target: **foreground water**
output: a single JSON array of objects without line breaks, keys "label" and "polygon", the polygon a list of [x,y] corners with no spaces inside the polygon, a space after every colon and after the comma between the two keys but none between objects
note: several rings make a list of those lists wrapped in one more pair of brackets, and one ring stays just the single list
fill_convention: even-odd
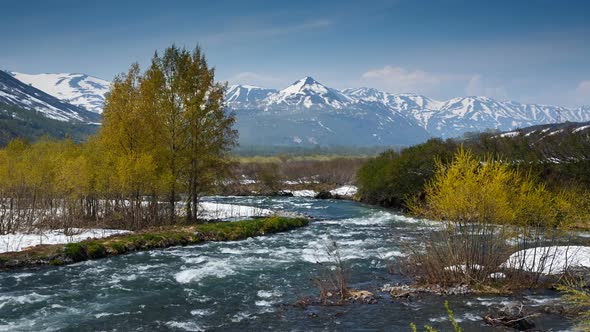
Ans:
[{"label": "foreground water", "polygon": [[[464,331],[494,330],[483,324],[481,318],[492,304],[524,299],[540,305],[555,300],[555,294],[529,294],[516,297],[486,296],[453,296],[449,297],[423,296],[413,301],[393,300],[378,291],[383,284],[401,282],[403,277],[386,272],[388,263],[403,255],[407,246],[418,245],[426,232],[430,231],[428,225],[387,211],[347,201],[317,200],[305,198],[277,198],[217,197],[210,200],[307,213],[317,219],[310,226],[290,232],[236,242],[220,242],[137,253],[63,267],[0,273],[0,331],[178,331],[240,330],[245,331],[274,330],[302,331],[319,330],[409,331],[409,323],[429,324],[444,331],[450,330],[443,306],[444,299],[448,299]],[[376,305],[356,304],[329,307],[313,306],[303,309],[291,306],[300,298],[319,294],[312,281],[323,269],[320,263],[326,261],[325,246],[330,241],[337,241],[349,271],[351,286],[371,291],[383,296]],[[548,315],[537,321],[542,328],[557,331],[570,329],[572,325],[560,317]]]}]

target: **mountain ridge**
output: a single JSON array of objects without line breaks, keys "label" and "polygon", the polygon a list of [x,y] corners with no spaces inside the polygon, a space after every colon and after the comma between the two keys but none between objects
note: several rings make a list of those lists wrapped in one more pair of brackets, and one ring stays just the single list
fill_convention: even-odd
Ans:
[{"label": "mountain ridge", "polygon": [[[484,96],[468,96],[439,100],[415,93],[390,93],[366,87],[337,90],[322,84],[309,75],[280,90],[242,84],[228,86],[225,99],[226,107],[237,115],[236,128],[240,131],[240,144],[263,145],[343,145],[360,146],[410,144],[419,143],[431,137],[457,137],[470,132],[481,132],[489,129],[503,131],[548,123],[568,121],[581,122],[590,121],[590,107],[569,108],[549,105],[520,103],[513,101],[500,101]],[[104,103],[104,94],[108,89],[109,81],[101,80],[93,86],[94,77],[83,74],[45,74],[31,75],[19,73],[11,73],[14,79],[19,77],[33,84],[27,88],[43,87],[65,104],[76,103],[81,106],[64,107],[70,109],[91,108],[97,123]],[[65,118],[46,111],[47,116],[63,120],[81,120],[74,114],[69,114]]]},{"label": "mountain ridge", "polygon": [[100,122],[100,115],[89,111],[84,108],[70,104],[51,95],[43,91],[25,83],[17,79],[11,74],[4,71],[0,71],[0,104],[2,104],[35,111],[42,114],[46,117],[55,120],[66,122],[95,123]]},{"label": "mountain ridge", "polygon": [[[352,109],[363,109],[367,111],[377,108],[385,107],[393,113],[401,114],[409,120],[413,121],[426,130],[433,136],[446,138],[459,136],[468,132],[493,129],[498,130],[507,130],[546,123],[552,123],[562,121],[574,121],[579,122],[590,121],[590,107],[568,108],[560,106],[537,104],[527,104],[509,100],[499,101],[483,96],[473,96],[455,97],[444,101],[432,99],[422,95],[410,93],[395,94],[381,91],[374,88],[348,88],[340,91],[328,88],[308,76],[295,82],[290,86],[276,93],[257,100],[250,100],[249,108],[270,111],[281,111],[284,105],[291,106],[291,110],[296,109],[331,109],[335,110]],[[325,88],[323,93],[332,92],[337,96],[344,96],[329,100],[318,98],[313,99],[307,94],[301,93],[298,87],[302,81],[311,81],[310,85],[318,84]],[[229,103],[229,107],[236,111],[241,110],[239,106]],[[285,91],[291,92],[287,97]]]},{"label": "mountain ridge", "polygon": [[16,72],[8,72],[14,77],[20,81],[30,85],[72,105],[82,107],[89,111],[100,114],[104,106],[104,96],[109,89],[110,82],[93,76],[81,73],[54,73],[28,74]]}]

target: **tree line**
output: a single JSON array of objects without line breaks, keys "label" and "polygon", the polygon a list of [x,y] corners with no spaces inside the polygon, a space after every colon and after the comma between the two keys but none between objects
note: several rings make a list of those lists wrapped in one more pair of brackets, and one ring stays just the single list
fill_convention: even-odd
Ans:
[{"label": "tree line", "polygon": [[216,82],[214,68],[210,68],[201,49],[197,47],[192,51],[172,46],[159,55],[156,51],[149,67],[143,72],[138,64],[133,64],[128,71],[115,78],[105,99],[103,123],[97,134],[81,144],[75,144],[71,139],[61,140],[43,139],[33,144],[17,139],[10,142],[0,153],[0,234],[36,228],[46,225],[68,228],[91,222],[136,229],[148,226],[197,220],[199,213],[199,198],[213,187],[228,168],[228,153],[236,143],[237,133],[232,127],[236,118],[223,107],[225,85]]},{"label": "tree line", "polygon": [[491,158],[504,162],[509,167],[529,176],[534,181],[543,183],[549,191],[558,192],[564,190],[585,193],[590,187],[590,135],[585,131],[576,132],[572,130],[555,131],[552,135],[545,135],[542,129],[531,132],[521,132],[514,136],[505,136],[495,133],[481,133],[468,135],[462,139],[432,139],[424,143],[396,151],[390,150],[384,152],[364,163],[357,173],[360,199],[365,202],[394,208],[407,209],[408,201],[416,198],[425,199],[425,185],[433,180],[437,167],[437,162],[447,165],[451,163],[456,152],[462,147],[470,151],[480,161]]},{"label": "tree line", "polygon": [[[410,254],[401,265],[406,273],[414,275],[417,283],[431,285],[468,285],[474,289],[505,290],[550,285],[558,281],[564,271],[558,270],[556,275],[546,276],[543,271],[556,268],[560,258],[549,248],[567,243],[572,229],[579,228],[588,229],[590,217],[590,194],[582,179],[590,169],[577,166],[573,168],[567,164],[589,164],[584,156],[588,150],[575,145],[562,146],[570,132],[560,140],[538,141],[539,137],[522,136],[514,138],[484,135],[474,140],[461,142],[436,140],[402,151],[398,155],[391,153],[379,156],[362,167],[359,176],[360,191],[364,198],[370,197],[386,204],[398,202],[414,216],[439,221],[440,228],[424,234],[424,246],[407,246]],[[511,256],[516,252],[535,247],[533,254]],[[378,176],[383,176],[384,183],[378,183]],[[568,152],[557,159],[557,153]],[[489,146],[497,150],[496,154],[489,150]],[[580,170],[570,174],[571,169]]]}]

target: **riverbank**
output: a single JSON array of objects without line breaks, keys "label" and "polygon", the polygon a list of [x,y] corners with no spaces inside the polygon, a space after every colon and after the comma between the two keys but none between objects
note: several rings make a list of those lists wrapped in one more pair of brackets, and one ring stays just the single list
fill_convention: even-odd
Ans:
[{"label": "riverbank", "polygon": [[207,241],[235,241],[268,234],[282,232],[305,226],[309,223],[309,219],[272,216],[264,218],[231,222],[220,222],[201,224],[164,226],[128,234],[119,234],[99,239],[90,239],[74,243],[35,246],[19,252],[12,252],[0,253],[0,271],[29,267],[48,265],[64,265],[89,260],[125,254],[131,252],[176,246],[183,246],[201,243]]},{"label": "riverbank", "polygon": [[[446,299],[464,331],[493,331],[483,320],[492,307],[506,302],[535,301],[544,303],[559,299],[555,291],[532,290],[521,296],[497,294],[468,294],[444,297],[427,294],[392,301],[389,294],[380,291],[385,283],[393,285],[407,281],[406,275],[392,272],[399,271],[408,247],[419,246],[430,225],[389,211],[345,200],[323,200],[299,197],[205,197],[204,202],[255,206],[266,209],[309,215],[313,220],[308,226],[269,236],[253,237],[243,241],[205,242],[198,245],[178,246],[164,250],[148,250],[110,258],[81,262],[64,268],[20,269],[0,273],[0,330],[24,331],[39,330],[274,330],[382,330],[409,331],[409,322],[428,324],[443,332],[449,328],[443,303]],[[378,301],[370,305],[357,303],[344,306],[311,305],[306,308],[292,307],[301,298],[318,298],[319,292],[314,280],[322,275],[331,264],[331,259],[325,249],[330,242],[338,243],[340,256],[347,266],[348,285],[351,289],[366,290],[374,294]],[[559,315],[543,315],[535,318],[544,329],[563,330],[571,329],[572,323]]]}]

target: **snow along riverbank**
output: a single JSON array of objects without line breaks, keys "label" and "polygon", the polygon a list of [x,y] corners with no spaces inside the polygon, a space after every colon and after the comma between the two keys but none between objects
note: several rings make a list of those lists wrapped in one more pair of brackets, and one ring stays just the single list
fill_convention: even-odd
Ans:
[{"label": "snow along riverbank", "polygon": [[13,252],[20,251],[33,246],[44,244],[61,244],[79,242],[91,238],[102,238],[118,234],[132,233],[126,230],[104,229],[95,228],[93,229],[70,229],[67,236],[63,229],[40,231],[37,233],[21,233],[0,235],[0,253],[5,252]]},{"label": "snow along riverbank", "polygon": [[[95,239],[108,237],[113,235],[131,233],[131,231],[127,230],[92,228],[86,229],[74,228],[65,233],[64,229],[46,230],[40,230],[29,233],[20,233],[0,235],[0,253],[21,251],[29,247],[48,244],[62,244],[80,242],[89,239],[95,238]],[[275,214],[275,211],[251,206],[210,202],[200,202],[200,218],[206,220],[230,220],[269,216]]]},{"label": "snow along riverbank", "polygon": [[506,262],[502,264],[502,267],[549,275],[560,274],[564,272],[569,268],[577,268],[579,267],[590,268],[590,247],[582,246],[551,246],[547,247],[541,247],[531,248],[513,253]]}]

